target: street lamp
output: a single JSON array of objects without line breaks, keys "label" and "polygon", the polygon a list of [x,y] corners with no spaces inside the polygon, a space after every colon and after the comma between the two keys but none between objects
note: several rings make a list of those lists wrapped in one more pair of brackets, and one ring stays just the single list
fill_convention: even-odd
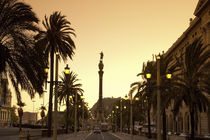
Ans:
[{"label": "street lamp", "polygon": [[[58,64],[59,54],[60,53],[56,52],[56,59],[55,74],[55,82],[54,84],[54,81],[50,81],[53,82],[54,85],[55,83],[54,95],[54,122],[53,135],[53,139],[56,140],[57,140],[57,103],[58,99],[57,101],[58,95],[57,93],[58,89]],[[53,80],[52,78],[51,80]]]},{"label": "street lamp", "polygon": [[112,130],[114,133],[114,113],[115,111],[113,109],[111,114],[112,116]]},{"label": "street lamp", "polygon": [[172,74],[171,73],[167,73],[166,76],[167,79],[171,79],[172,78]]},{"label": "street lamp", "polygon": [[84,132],[84,108],[85,104],[83,96],[81,96],[82,102],[82,129]]},{"label": "street lamp", "polygon": [[[52,99],[52,91],[53,93],[52,89],[54,84],[55,86],[55,93],[54,108],[54,124],[53,135],[53,139],[56,140],[57,138],[57,100],[58,96],[57,93],[58,83],[59,85],[58,78],[58,64],[59,54],[60,53],[56,52],[56,61],[55,76],[55,80],[54,82],[51,76],[50,83],[50,97],[48,98]],[[52,115],[51,117],[52,107],[52,102],[50,99],[49,103],[48,116],[48,136],[51,136],[51,119]],[[68,63],[64,70],[65,74],[69,74],[70,70],[68,67]],[[47,75],[49,71],[49,67],[46,67],[44,70]],[[47,79],[46,81],[46,89],[47,87]],[[53,70],[50,71],[53,72]]]},{"label": "street lamp", "polygon": [[151,74],[149,73],[147,73],[146,76],[147,79],[151,79]]},{"label": "street lamp", "polygon": [[119,131],[118,126],[118,115],[119,111],[118,113],[119,106],[114,107],[116,108],[116,112],[115,115],[116,113],[115,117],[116,115],[116,119],[115,122],[116,120],[115,125],[115,131],[117,132],[118,129]]},{"label": "street lamp", "polygon": [[161,100],[160,95],[160,87],[161,83],[160,78],[160,61],[161,57],[160,59],[160,53],[157,57],[156,55],[157,67],[157,140],[161,140],[161,119],[160,104]]},{"label": "street lamp", "polygon": [[[66,134],[68,134],[68,127],[69,113],[69,102],[67,102],[67,106],[66,113]],[[64,73],[67,80],[68,81],[69,81],[70,67],[69,69],[68,64],[66,64],[66,67],[64,69]],[[67,101],[69,100],[69,97],[71,101],[72,97],[73,96],[69,95],[71,96],[67,95]]]},{"label": "street lamp", "polygon": [[[132,129],[133,124],[132,126],[133,120],[133,114],[132,103],[133,105],[132,100],[133,100],[132,97],[132,92],[129,94],[130,98],[129,96],[130,100],[130,134],[133,138],[133,127]],[[127,96],[127,95],[126,94],[126,96]]]},{"label": "street lamp", "polygon": [[[163,123],[162,121],[163,125],[161,126],[163,126],[162,131],[163,129],[163,138],[162,136],[163,140],[166,140],[167,133],[166,130],[166,113],[165,108],[163,108],[162,113],[162,119]],[[169,93],[170,91],[170,81],[172,77],[172,74],[168,71],[167,75],[166,73],[166,78],[168,81],[167,80],[168,86],[165,87]]]},{"label": "street lamp", "polygon": [[70,68],[68,66],[68,64],[67,64],[64,70],[65,74],[70,74]]},{"label": "street lamp", "polygon": [[126,94],[125,96],[125,100],[128,100],[128,96]]},{"label": "street lamp", "polygon": [[120,99],[120,133],[122,133],[122,101],[124,100]]},{"label": "street lamp", "polygon": [[77,93],[75,93],[75,103],[74,101],[75,110],[74,123],[74,134],[76,137],[77,133]]},{"label": "street lamp", "polygon": [[[148,137],[150,140],[151,136],[151,132],[150,121],[150,99],[148,95],[147,102],[147,111],[148,125]],[[148,73],[146,75],[147,82],[147,86],[148,90],[146,91],[150,92],[150,83],[151,75],[152,74]]]}]

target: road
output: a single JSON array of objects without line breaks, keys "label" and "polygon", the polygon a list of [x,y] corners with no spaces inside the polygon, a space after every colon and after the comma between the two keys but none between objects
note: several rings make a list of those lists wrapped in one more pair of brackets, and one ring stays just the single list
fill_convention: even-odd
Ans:
[{"label": "road", "polygon": [[19,138],[19,128],[12,128],[14,127],[6,128],[1,128],[0,126],[0,140],[18,140]]},{"label": "road", "polygon": [[3,136],[1,137],[5,136],[18,135],[19,135],[19,128],[13,127],[9,127],[11,128],[0,128],[0,136]]},{"label": "road", "polygon": [[95,134],[93,133],[86,138],[85,140],[120,140],[120,139],[107,132],[103,132],[100,134]]}]

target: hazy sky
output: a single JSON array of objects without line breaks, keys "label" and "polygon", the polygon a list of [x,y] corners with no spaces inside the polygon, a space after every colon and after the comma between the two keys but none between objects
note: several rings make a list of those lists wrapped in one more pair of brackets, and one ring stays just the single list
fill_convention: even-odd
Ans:
[{"label": "hazy sky", "polygon": [[[99,92],[99,87],[98,65],[100,56],[99,54],[102,50],[104,53],[104,65],[103,88],[103,97],[124,97],[129,91],[131,83],[139,80],[139,78],[135,76],[141,71],[143,62],[145,62],[152,59],[152,54],[157,54],[168,49],[187,28],[189,25],[189,18],[194,18],[193,14],[198,0],[23,0],[27,3],[30,4],[41,21],[46,14],[48,16],[55,11],[61,11],[67,18],[71,22],[72,26],[75,30],[77,37],[72,37],[76,44],[75,56],[73,57],[73,61],[69,60],[67,62],[72,70],[78,74],[78,77],[83,85],[85,99],[89,104],[91,106],[97,101]],[[33,104],[26,92],[22,96],[27,106],[23,108],[26,111],[33,111]],[[37,95],[34,104],[34,110],[41,106],[42,100]],[[59,73],[63,71],[65,64],[61,63],[59,67]],[[49,90],[45,96],[45,104],[48,102]],[[13,94],[13,104],[16,104],[16,99]]]}]

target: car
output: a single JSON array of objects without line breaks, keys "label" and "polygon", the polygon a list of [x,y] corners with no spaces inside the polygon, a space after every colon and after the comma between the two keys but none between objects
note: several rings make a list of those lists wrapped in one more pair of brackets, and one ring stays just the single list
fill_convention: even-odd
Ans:
[{"label": "car", "polygon": [[210,138],[210,134],[206,134],[205,136],[204,134],[204,138]]},{"label": "car", "polygon": [[96,126],[93,128],[93,133],[100,134],[101,132],[101,131],[100,127]]}]

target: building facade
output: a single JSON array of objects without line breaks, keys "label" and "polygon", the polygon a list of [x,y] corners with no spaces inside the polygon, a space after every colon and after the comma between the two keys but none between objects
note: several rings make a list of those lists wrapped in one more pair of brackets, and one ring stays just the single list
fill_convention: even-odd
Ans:
[{"label": "building facade", "polygon": [[35,124],[37,121],[37,113],[29,112],[23,112],[22,120],[22,124]]},{"label": "building facade", "polygon": [[[210,50],[210,0],[199,0],[196,8],[194,12],[195,17],[194,19],[190,19],[190,24],[188,28],[186,30],[168,50],[165,55],[168,56],[172,56],[174,55],[180,57],[178,56],[184,55],[185,50],[186,46],[190,44],[197,38],[201,38],[203,40],[204,46],[209,48]],[[190,115],[188,107],[183,103],[183,106],[179,111],[178,115],[175,118],[172,111],[172,108],[168,108],[166,112],[167,114],[167,130],[171,132],[180,133],[190,133],[191,129],[190,122]],[[207,108],[209,109],[205,112],[198,113],[198,114],[195,118],[195,133],[198,135],[203,135],[210,134],[210,108]],[[209,99],[210,101],[210,96],[207,95]]]},{"label": "building facade", "polygon": [[8,88],[8,80],[6,79],[1,78],[0,83],[0,126],[10,126],[11,122],[11,108],[12,110],[11,105],[11,93]]}]

